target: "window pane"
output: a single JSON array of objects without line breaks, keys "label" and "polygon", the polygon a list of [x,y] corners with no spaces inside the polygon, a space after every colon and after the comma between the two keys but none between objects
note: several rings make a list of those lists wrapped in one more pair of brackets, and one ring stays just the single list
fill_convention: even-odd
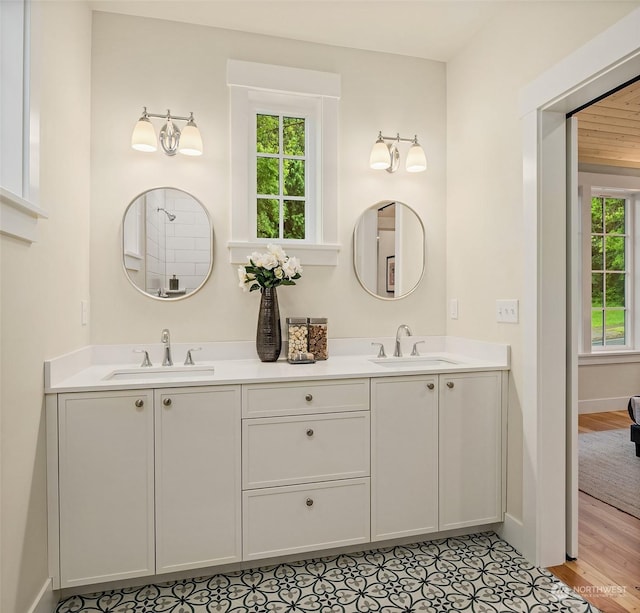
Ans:
[{"label": "window pane", "polygon": [[601,309],[592,310],[591,326],[591,330],[592,346],[603,346],[604,342],[603,341],[603,313]]},{"label": "window pane", "polygon": [[591,201],[591,212],[592,226],[591,233],[598,233],[602,234],[604,232],[603,221],[603,199],[599,197],[593,197]]},{"label": "window pane", "polygon": [[297,156],[305,156],[305,119],[301,118],[283,117],[283,143],[284,155]]},{"label": "window pane", "polygon": [[258,114],[256,117],[256,151],[260,153],[264,153],[279,154],[279,116],[263,115]]},{"label": "window pane", "polygon": [[279,170],[279,158],[274,158],[257,157],[257,184],[256,188],[258,194],[269,195],[280,195]]},{"label": "window pane", "polygon": [[604,275],[601,273],[592,273],[592,307],[599,307],[603,306]]},{"label": "window pane", "polygon": [[285,200],[283,204],[284,226],[284,238],[289,239],[305,239],[305,201],[295,201]]},{"label": "window pane", "polygon": [[606,270],[613,271],[625,271],[625,238],[617,236],[606,236],[605,239],[606,261]]},{"label": "window pane", "polygon": [[284,195],[304,197],[305,195],[305,164],[304,160],[292,160],[286,159],[283,161],[284,183]]},{"label": "window pane", "polygon": [[621,273],[606,273],[605,279],[606,287],[606,295],[605,299],[607,307],[625,307],[625,274]]},{"label": "window pane", "polygon": [[275,199],[265,199],[257,198],[257,238],[279,238],[279,201]]},{"label": "window pane", "polygon": [[611,310],[607,309],[604,314],[605,320],[605,345],[625,345],[625,310]]},{"label": "window pane", "polygon": [[602,236],[591,236],[592,250],[592,265],[591,263],[592,270],[603,270],[604,266],[603,249],[604,241]]},{"label": "window pane", "polygon": [[618,198],[605,198],[605,229],[606,233],[610,233],[625,234],[625,200]]}]

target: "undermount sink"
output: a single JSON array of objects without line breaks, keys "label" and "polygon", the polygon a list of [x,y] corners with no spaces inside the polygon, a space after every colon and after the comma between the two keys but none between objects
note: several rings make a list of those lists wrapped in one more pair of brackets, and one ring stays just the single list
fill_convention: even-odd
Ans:
[{"label": "undermount sink", "polygon": [[115,370],[104,378],[106,380],[137,380],[135,379],[173,380],[208,379],[213,377],[214,373],[214,366],[166,366],[164,367],[141,367]]},{"label": "undermount sink", "polygon": [[398,357],[376,358],[369,360],[377,365],[389,368],[445,368],[454,366],[459,363],[451,360],[435,356],[409,356],[407,357]]}]

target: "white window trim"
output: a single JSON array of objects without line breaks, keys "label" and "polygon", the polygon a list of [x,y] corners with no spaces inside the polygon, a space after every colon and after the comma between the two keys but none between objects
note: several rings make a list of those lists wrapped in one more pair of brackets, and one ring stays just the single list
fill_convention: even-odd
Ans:
[{"label": "white window trim", "polygon": [[231,179],[231,238],[228,244],[231,263],[245,263],[250,252],[263,250],[267,241],[254,239],[255,231],[251,225],[253,203],[249,195],[249,169],[251,96],[252,92],[266,92],[310,97],[318,101],[321,126],[317,151],[322,170],[320,184],[314,189],[317,195],[315,227],[316,241],[290,243],[282,240],[288,255],[298,257],[304,265],[336,265],[340,248],[338,241],[338,204],[337,200],[338,154],[338,103],[340,96],[340,78],[337,74],[234,60],[228,60],[227,71],[227,83],[230,89]]},{"label": "white window trim", "polygon": [[[581,204],[582,250],[581,283],[582,291],[582,323],[580,343],[579,365],[622,363],[640,361],[640,284],[634,281],[635,275],[640,269],[640,177],[580,172],[579,177],[579,192]],[[630,201],[628,212],[627,231],[630,237],[628,244],[628,257],[631,264],[628,268],[630,276],[628,290],[631,305],[629,309],[628,336],[629,346],[591,347],[591,314],[590,281],[585,281],[583,275],[587,270],[590,279],[591,263],[591,195],[594,190],[611,197],[623,197]]]},{"label": "white window trim", "polygon": [[[4,121],[10,122],[8,126],[14,135],[19,132],[17,147],[21,152],[21,163],[11,183],[19,187],[20,193],[0,186],[0,233],[32,243],[37,240],[37,228],[38,220],[48,218],[47,212],[36,204],[38,193],[38,166],[39,154],[37,88],[38,81],[37,64],[33,61],[34,53],[33,45],[38,36],[33,36],[34,22],[37,28],[37,16],[29,0],[24,0],[24,5],[22,35],[19,41],[12,40],[18,47],[22,45],[22,54],[17,48],[14,55],[22,57],[22,90],[19,94],[19,102],[2,99],[1,107],[7,106],[15,110],[10,113],[2,113]],[[11,50],[3,48],[2,53],[12,54]],[[16,125],[20,130],[14,130]]]}]

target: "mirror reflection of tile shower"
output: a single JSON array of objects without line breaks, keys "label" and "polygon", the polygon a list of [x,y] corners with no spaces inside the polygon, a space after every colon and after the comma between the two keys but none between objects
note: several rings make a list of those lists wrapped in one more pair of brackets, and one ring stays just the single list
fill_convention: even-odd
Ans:
[{"label": "mirror reflection of tile shower", "polygon": [[211,242],[212,233],[208,215],[201,204],[186,192],[171,188],[152,189],[136,198],[125,213],[123,236],[125,270],[129,278],[138,289],[151,296],[165,298],[179,298],[194,292],[204,283],[211,270],[212,247]]}]

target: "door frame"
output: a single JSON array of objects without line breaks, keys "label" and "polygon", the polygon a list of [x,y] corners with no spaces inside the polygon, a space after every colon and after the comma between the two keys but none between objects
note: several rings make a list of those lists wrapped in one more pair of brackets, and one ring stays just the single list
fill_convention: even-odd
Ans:
[{"label": "door frame", "polygon": [[566,174],[567,151],[564,115],[640,74],[640,7],[594,38],[522,89],[520,93],[520,112],[523,142],[523,203],[524,227],[528,229],[524,237],[523,352],[523,515],[522,554],[537,564],[545,567],[564,563],[566,549],[567,521],[576,521],[566,515],[567,475],[567,391],[574,386],[572,369],[567,367],[577,356],[577,346],[567,346],[566,352],[558,351],[567,337],[567,315],[564,308],[558,308],[559,295],[563,306],[567,296],[567,244],[566,225],[568,200]]}]

